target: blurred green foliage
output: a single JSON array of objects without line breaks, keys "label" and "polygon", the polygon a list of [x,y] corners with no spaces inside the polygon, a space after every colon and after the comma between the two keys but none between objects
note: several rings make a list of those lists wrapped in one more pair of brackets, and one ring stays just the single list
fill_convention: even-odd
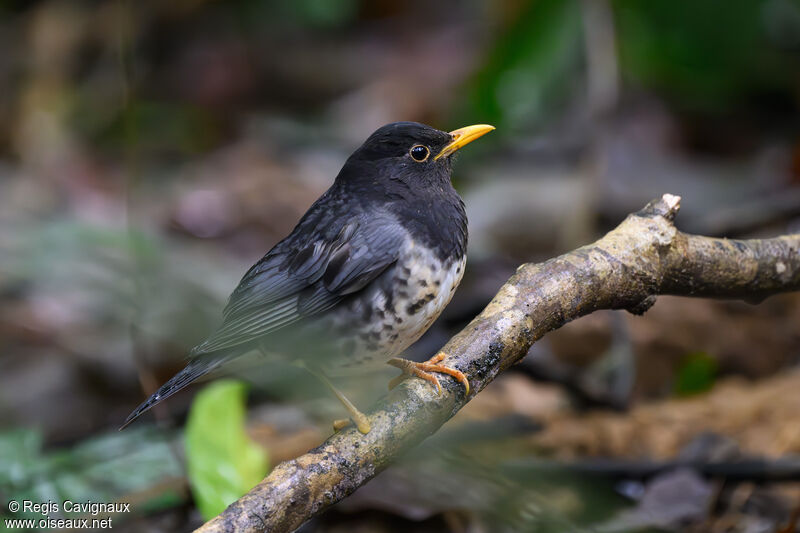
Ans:
[{"label": "blurred green foliage", "polygon": [[[800,68],[800,0],[739,0],[728,2],[676,2],[669,0],[615,0],[612,4],[621,72],[624,77],[670,97],[681,107],[712,112],[728,110],[764,96],[769,105],[790,103],[796,96],[797,73]],[[588,13],[577,0],[533,0],[527,2],[506,28],[499,31],[485,62],[472,81],[468,108],[464,113],[497,125],[501,135],[541,128],[563,108],[581,85],[575,82],[585,76],[581,68],[586,46],[582,20]]]},{"label": "blurred green foliage", "polygon": [[358,10],[358,2],[355,0],[296,0],[283,3],[289,6],[299,20],[304,22],[308,25],[322,27],[331,27],[340,26],[345,23],[353,20]]},{"label": "blurred green foliage", "polygon": [[191,408],[186,430],[186,447],[189,479],[197,506],[206,520],[215,516],[259,482],[269,470],[267,452],[251,440],[245,432],[245,384],[232,380],[222,380],[211,384],[198,393]]},{"label": "blurred green foliage", "polygon": [[664,92],[676,98],[679,104],[715,111],[725,109],[744,102],[749,94],[759,91],[789,93],[797,80],[797,73],[800,66],[800,0],[737,0],[726,2],[677,2],[669,0],[618,0],[614,3],[621,65],[625,74],[644,85]]},{"label": "blurred green foliage", "polygon": [[240,15],[243,24],[254,29],[262,29],[265,24],[285,29],[293,28],[336,29],[356,20],[360,6],[359,0],[282,0],[270,2],[265,2],[258,0],[240,0],[232,3]]},{"label": "blurred green foliage", "polygon": [[673,389],[675,394],[679,396],[688,396],[704,392],[709,390],[713,387],[718,371],[718,364],[716,360],[708,354],[701,352],[687,354],[677,373]]},{"label": "blurred green foliage", "polygon": [[93,104],[89,101],[81,101],[82,106],[76,110],[74,120],[77,130],[94,139],[98,147],[106,149],[117,147],[135,148],[146,155],[163,154],[190,156],[212,149],[219,140],[219,125],[212,115],[200,107],[176,102],[166,102],[137,100],[127,108],[123,108],[105,124],[96,118],[101,115],[85,108]]},{"label": "blurred green foliage", "polygon": [[[15,429],[0,434],[0,456],[3,466],[0,470],[0,493],[11,496],[20,501],[27,499],[36,502],[54,501],[60,505],[63,500],[105,502],[119,501],[129,503],[134,513],[150,512],[175,506],[184,499],[179,489],[183,473],[179,459],[172,448],[176,443],[176,435],[171,432],[144,427],[121,432],[114,432],[94,437],[73,447],[51,452],[42,451],[42,435],[33,429]],[[38,518],[42,516],[17,513],[17,517]],[[154,490],[158,486],[167,487],[163,490]]]},{"label": "blurred green foliage", "polygon": [[565,91],[570,82],[569,72],[578,65],[581,54],[581,20],[580,5],[577,0],[540,0],[529,2],[507,29],[498,35],[484,65],[473,80],[470,95],[470,108],[467,114],[497,126],[499,131],[507,135],[541,125],[541,119],[556,110],[555,103],[564,101]]},{"label": "blurred green foliage", "polygon": [[[145,332],[149,339],[177,345],[181,350],[187,350],[205,335],[218,319],[220,301],[207,288],[217,282],[205,270],[196,273],[187,262],[174,261],[173,240],[168,236],[154,232],[142,225],[126,227],[104,226],[70,217],[55,216],[39,224],[20,224],[4,243],[0,231],[0,270],[8,279],[47,294],[55,295],[63,302],[80,301],[75,307],[88,314],[102,318],[106,335],[115,327],[120,335],[125,335],[132,319],[136,321],[137,328]],[[226,277],[220,284],[227,287],[230,283]]]}]

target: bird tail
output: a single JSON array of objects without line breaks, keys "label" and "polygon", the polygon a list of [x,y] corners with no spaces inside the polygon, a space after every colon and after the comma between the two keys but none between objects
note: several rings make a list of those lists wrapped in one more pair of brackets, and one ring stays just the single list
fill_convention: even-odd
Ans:
[{"label": "bird tail", "polygon": [[224,354],[220,355],[205,355],[191,359],[184,369],[183,369],[171,378],[146,400],[137,407],[127,418],[123,424],[119,429],[122,430],[143,414],[157,404],[173,395],[201,377],[209,373],[218,368],[232,357],[232,355]]}]

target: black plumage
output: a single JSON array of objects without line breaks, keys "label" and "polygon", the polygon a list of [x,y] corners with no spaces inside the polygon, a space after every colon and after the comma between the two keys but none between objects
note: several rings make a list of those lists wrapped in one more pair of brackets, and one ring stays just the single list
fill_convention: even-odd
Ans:
[{"label": "black plumage", "polygon": [[415,122],[397,122],[378,129],[349,157],[330,188],[312,205],[291,233],[248,270],[229,298],[220,328],[192,350],[188,365],[130,414],[124,425],[195,380],[256,347],[292,358],[307,358],[312,351],[316,356],[315,365],[328,369],[352,367],[377,360],[384,362],[416,340],[427,329],[449,300],[462,275],[467,242],[467,222],[463,202],[450,183],[451,153],[492,128],[487,126],[465,128],[449,134]]}]

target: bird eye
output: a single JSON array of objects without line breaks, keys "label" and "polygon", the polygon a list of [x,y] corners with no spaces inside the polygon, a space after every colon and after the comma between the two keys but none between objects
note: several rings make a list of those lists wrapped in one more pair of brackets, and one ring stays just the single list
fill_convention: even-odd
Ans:
[{"label": "bird eye", "polygon": [[429,149],[425,146],[417,144],[412,147],[409,152],[411,156],[415,161],[420,162],[424,162],[428,158],[430,153]]}]

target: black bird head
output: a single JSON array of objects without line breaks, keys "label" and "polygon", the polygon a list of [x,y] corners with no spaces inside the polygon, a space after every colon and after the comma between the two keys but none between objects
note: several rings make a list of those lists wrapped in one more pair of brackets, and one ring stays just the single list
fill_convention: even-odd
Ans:
[{"label": "black bird head", "polygon": [[396,182],[401,182],[413,187],[423,187],[439,183],[442,178],[449,181],[451,157],[457,150],[495,128],[488,125],[475,125],[458,129],[448,133],[420,123],[412,122],[395,122],[381,127],[372,134],[359,149],[354,152],[348,160],[340,175],[341,179],[384,177]]},{"label": "black bird head", "polygon": [[349,157],[331,188],[319,201],[328,206],[337,202],[348,202],[350,210],[359,209],[369,213],[388,212],[419,242],[429,247],[441,258],[462,257],[466,249],[467,233],[467,221],[464,203],[450,182],[451,156],[463,146],[494,129],[488,125],[475,125],[458,129],[448,133],[416,122],[395,122],[379,128]]}]

